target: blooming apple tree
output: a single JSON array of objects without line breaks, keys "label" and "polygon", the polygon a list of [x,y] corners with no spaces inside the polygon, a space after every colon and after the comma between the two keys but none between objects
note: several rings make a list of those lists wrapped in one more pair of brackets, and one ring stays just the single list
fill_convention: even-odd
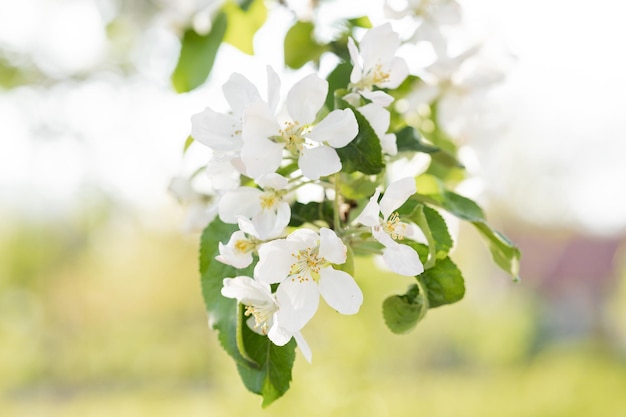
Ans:
[{"label": "blooming apple tree", "polygon": [[[234,361],[247,389],[262,396],[264,406],[283,395],[289,388],[296,349],[311,363],[316,341],[306,341],[302,332],[315,315],[321,300],[342,315],[357,315],[365,297],[358,282],[363,279],[354,260],[360,256],[379,256],[389,271],[415,279],[413,284],[401,294],[389,296],[383,304],[383,317],[391,332],[404,333],[414,328],[430,309],[460,301],[465,291],[463,275],[450,257],[453,241],[442,212],[473,224],[489,246],[494,262],[518,280],[519,251],[510,241],[489,226],[479,205],[453,190],[465,175],[457,156],[458,145],[442,128],[436,112],[438,101],[451,86],[451,76],[471,53],[452,60],[445,52],[445,31],[436,24],[449,25],[461,19],[456,1],[409,1],[403,11],[386,6],[389,21],[373,26],[367,17],[344,20],[331,43],[316,40],[313,21],[296,20],[284,39],[285,66],[291,69],[301,69],[302,76],[282,95],[281,69],[267,67],[266,95],[242,73],[234,72],[222,88],[230,109],[224,113],[208,107],[191,116],[191,133],[184,150],[194,141],[210,151],[204,167],[196,171],[193,177],[204,176],[213,187],[203,193],[193,190],[192,179],[176,178],[171,187],[181,200],[192,203],[197,217],[187,223],[202,226],[200,265],[202,288],[211,327],[216,330],[220,343]],[[205,82],[221,42],[227,42],[248,53],[253,33],[264,21],[268,6],[261,0],[225,3],[213,13],[210,32],[199,34],[190,29],[183,36],[180,58],[171,80],[179,92],[189,91]],[[403,43],[431,41],[442,62],[435,62],[421,72],[412,73],[407,58],[398,53]],[[392,27],[393,18],[415,18],[415,29],[404,40]],[[424,161],[420,169],[403,173],[398,166],[417,159]],[[335,69],[322,73],[317,64],[330,57]],[[422,108],[417,119],[409,112]]]}]

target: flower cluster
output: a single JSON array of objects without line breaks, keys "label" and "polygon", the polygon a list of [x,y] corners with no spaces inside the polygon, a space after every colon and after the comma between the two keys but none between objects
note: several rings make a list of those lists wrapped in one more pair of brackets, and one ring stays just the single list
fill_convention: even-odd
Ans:
[{"label": "flower cluster", "polygon": [[[368,31],[358,45],[351,37],[347,45],[353,68],[341,99],[344,105],[329,109],[324,106],[330,89],[328,81],[312,73],[297,81],[288,91],[284,104],[280,106],[280,78],[272,68],[267,68],[267,97],[263,98],[256,86],[241,74],[233,73],[223,87],[224,95],[231,108],[229,112],[221,113],[209,108],[192,116],[192,138],[211,149],[212,155],[205,172],[221,191],[214,202],[220,222],[238,226],[226,241],[220,242],[217,261],[238,269],[250,268],[251,274],[224,278],[221,294],[225,297],[235,299],[244,306],[250,328],[281,347],[294,337],[306,358],[310,360],[311,352],[300,332],[317,311],[320,296],[333,308],[342,314],[357,314],[363,301],[363,294],[351,274],[345,271],[349,244],[368,239],[379,243],[383,260],[393,272],[408,276],[418,276],[424,269],[415,249],[398,241],[413,236],[413,227],[399,220],[397,210],[416,190],[415,179],[408,177],[392,183],[378,202],[382,190],[376,188],[359,216],[321,224],[312,222],[304,228],[292,228],[292,205],[298,202],[298,189],[315,184],[331,196],[335,210],[347,200],[340,194],[340,176],[343,166],[340,152],[349,147],[358,135],[364,135],[380,149],[381,155],[395,156],[398,152],[395,134],[390,133],[390,112],[387,108],[395,99],[388,91],[399,86],[408,76],[408,67],[404,59],[395,56],[401,40],[388,23]],[[347,150],[342,157],[350,159],[351,153]]]},{"label": "flower cluster", "polygon": [[[209,107],[191,117],[191,138],[210,154],[205,167],[195,171],[194,179],[201,176],[210,183],[210,192],[198,193],[184,179],[173,181],[171,188],[181,200],[188,201],[198,217],[190,225],[204,224],[200,261],[204,296],[212,327],[219,331],[221,344],[236,361],[247,387],[271,402],[288,389],[296,345],[309,363],[313,354],[302,333],[318,311],[320,300],[342,315],[356,315],[365,301],[353,260],[358,256],[376,255],[390,272],[406,277],[412,282],[405,294],[389,296],[383,304],[383,317],[391,332],[404,333],[416,326],[429,309],[461,300],[465,291],[463,276],[449,256],[454,244],[441,210],[473,224],[488,241],[493,259],[516,278],[520,251],[487,225],[480,206],[451,190],[464,178],[455,140],[444,133],[439,124],[439,103],[446,95],[493,81],[462,77],[460,68],[478,52],[477,46],[451,57],[443,30],[460,20],[459,7],[455,0],[409,0],[405,9],[385,8],[391,19],[415,19],[417,23],[411,35],[403,39],[390,22],[369,28],[358,19],[347,21],[346,31],[328,46],[313,41],[308,22],[297,22],[287,35],[301,50],[288,49],[286,38],[285,63],[293,69],[301,68],[304,49],[319,64],[323,53],[333,53],[340,61],[330,74],[306,73],[281,95],[281,76],[268,66],[265,95],[241,73],[232,74],[222,89],[230,110],[221,112]],[[437,56],[433,64],[414,70],[402,56],[402,45],[430,41]],[[417,169],[414,162],[425,161]]]}]

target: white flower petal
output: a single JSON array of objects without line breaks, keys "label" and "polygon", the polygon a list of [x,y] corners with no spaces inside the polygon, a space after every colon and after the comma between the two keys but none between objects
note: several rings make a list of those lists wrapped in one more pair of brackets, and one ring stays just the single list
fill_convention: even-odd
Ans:
[{"label": "white flower petal", "polygon": [[380,90],[373,91],[365,90],[360,91],[362,96],[371,101],[384,107],[388,106],[395,100],[392,96]]},{"label": "white flower petal", "polygon": [[268,102],[269,107],[273,114],[275,113],[279,103],[280,95],[281,82],[278,74],[274,71],[272,67],[268,66],[267,69],[267,86],[268,90],[267,94]]},{"label": "white flower petal", "polygon": [[360,214],[356,217],[354,221],[358,223],[362,224],[366,226],[372,227],[380,223],[380,208],[378,203],[378,199],[380,195],[380,191],[376,190],[375,194],[371,197],[368,203]]},{"label": "white flower petal", "polygon": [[294,339],[295,339],[299,349],[308,363],[311,363],[312,357],[312,352],[308,344],[300,332],[294,332],[293,335]]},{"label": "white flower petal", "polygon": [[389,69],[389,78],[385,81],[377,85],[382,88],[386,88],[395,89],[406,79],[409,74],[409,68],[405,60],[399,57],[395,57],[391,62]]},{"label": "white flower petal", "polygon": [[215,257],[216,260],[227,265],[230,265],[238,269],[242,269],[248,267],[252,263],[253,259],[252,254],[248,252],[242,252],[237,250],[231,245],[223,245],[220,241],[218,245],[220,254]]},{"label": "white flower petal", "polygon": [[370,103],[357,109],[368,121],[378,137],[381,138],[384,136],[389,128],[390,122],[390,112],[383,107],[379,104],[375,103]]},{"label": "white flower petal", "polygon": [[246,276],[238,276],[233,278],[225,278],[223,281],[223,286],[221,290],[221,293],[224,297],[237,299],[240,303],[248,305],[263,305],[275,302],[271,294],[270,286]]},{"label": "white flower petal", "polygon": [[256,86],[249,81],[246,77],[238,73],[233,73],[228,80],[222,87],[225,97],[229,104],[231,109],[235,116],[240,116],[249,105],[257,101],[261,101],[261,97]]},{"label": "white flower petal", "polygon": [[226,192],[221,198],[219,202],[219,217],[223,222],[232,224],[237,223],[238,216],[243,216],[249,218],[251,218],[261,210],[259,201],[259,197],[262,192],[256,188],[248,187],[240,187],[236,189]]},{"label": "white flower petal", "polygon": [[293,232],[287,237],[287,241],[291,246],[292,253],[300,250],[304,250],[308,248],[318,246],[320,237],[319,235],[312,230],[308,229],[298,229]]},{"label": "white flower petal", "polygon": [[391,133],[390,134],[386,134],[380,137],[382,150],[385,154],[393,156],[397,154],[398,150],[397,145],[397,138],[395,134]]},{"label": "white flower petal", "polygon": [[320,274],[319,287],[319,291],[327,304],[342,314],[354,314],[358,312],[363,300],[363,294],[351,275],[343,271],[336,270],[329,266],[321,269]]},{"label": "white flower petal", "polygon": [[279,239],[264,244],[258,249],[259,256],[259,260],[254,270],[254,276],[261,281],[268,283],[279,283],[288,277],[294,260],[292,246],[283,239]]},{"label": "white flower petal", "polygon": [[276,298],[280,307],[277,313],[280,325],[291,332],[296,332],[302,329],[307,322],[313,317],[318,308],[319,302],[319,291],[317,283],[311,279],[307,281],[301,281],[294,277],[283,281],[279,286],[276,292]]},{"label": "white flower petal", "polygon": [[324,104],[328,90],[328,82],[314,74],[310,74],[299,81],[291,88],[287,96],[286,102],[287,110],[293,121],[298,122],[302,125],[307,125],[313,122],[317,114]]},{"label": "white flower petal", "polygon": [[358,132],[358,124],[352,110],[348,109],[338,110],[340,109],[331,112],[313,128],[311,132],[307,134],[307,137],[318,142],[325,142],[335,148],[342,148],[352,141],[356,136]]},{"label": "white flower petal", "polygon": [[312,148],[306,148],[301,151],[300,157],[298,163],[301,170],[304,176],[312,180],[316,180],[323,176],[326,176],[340,171],[342,166],[338,155],[334,148],[323,146]]},{"label": "white flower petal", "polygon": [[406,177],[395,181],[388,186],[380,202],[380,209],[384,219],[386,220],[391,214],[403,204],[405,203],[410,196],[416,193],[415,179],[411,177]]},{"label": "white flower petal", "polygon": [[269,330],[267,335],[270,340],[277,346],[282,346],[289,342],[292,338],[293,334],[280,326],[280,322],[275,312],[273,323]]},{"label": "white flower petal", "polygon": [[207,107],[203,112],[195,114],[191,117],[192,128],[191,129],[191,136],[196,140],[214,150],[223,151],[229,151],[238,150],[242,147],[241,128],[241,121],[237,118],[231,115],[218,113]]},{"label": "white flower petal", "polygon": [[353,68],[351,72],[350,81],[352,83],[357,83],[361,80],[362,76],[362,69],[359,52],[357,48],[353,39],[350,36],[348,39],[348,48],[352,63],[353,63]]},{"label": "white flower petal", "polygon": [[265,240],[272,239],[280,236],[289,222],[290,218],[290,208],[289,204],[285,202],[280,202],[276,211],[269,209],[263,209],[253,217],[252,222],[258,234],[258,238]]},{"label": "white flower petal", "polygon": [[388,233],[384,231],[380,225],[375,225],[377,226],[372,227],[372,234],[375,239],[386,247],[391,247],[392,248],[399,244],[391,238],[391,237]]},{"label": "white flower petal", "polygon": [[287,188],[288,184],[288,180],[284,177],[276,173],[271,173],[262,176],[255,179],[255,182],[264,189],[268,189],[269,188],[275,190],[281,190]]},{"label": "white flower petal", "polygon": [[394,246],[389,246],[384,249],[383,254],[383,258],[388,267],[394,272],[401,275],[410,276],[415,276],[421,274],[424,270],[423,265],[418,256],[415,250],[407,245],[401,244],[397,244]]},{"label": "white flower petal", "polygon": [[268,140],[262,139],[252,140],[244,144],[241,151],[241,159],[246,169],[246,175],[252,178],[257,178],[263,175],[275,172],[279,167],[282,161],[283,151],[283,146]]},{"label": "white flower petal", "polygon": [[367,31],[359,45],[360,53],[363,60],[363,67],[365,71],[375,68],[377,64],[385,64],[391,61],[400,45],[399,35],[393,31],[390,22],[384,24],[373,28]]},{"label": "white flower petal", "polygon": [[343,242],[336,234],[333,230],[324,227],[320,229],[320,233],[319,255],[328,261],[334,264],[342,264],[346,262],[347,256],[347,248]]}]

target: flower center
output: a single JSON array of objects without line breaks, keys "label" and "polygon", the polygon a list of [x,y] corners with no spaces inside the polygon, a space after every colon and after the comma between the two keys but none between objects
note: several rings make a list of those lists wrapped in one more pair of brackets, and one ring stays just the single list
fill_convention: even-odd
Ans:
[{"label": "flower center", "polygon": [[400,222],[399,216],[397,212],[393,212],[390,216],[382,225],[384,231],[388,234],[395,240],[403,240],[406,233],[406,224]]},{"label": "flower center", "polygon": [[296,279],[300,282],[304,282],[312,279],[317,282],[319,281],[319,272],[321,268],[326,262],[325,258],[319,256],[319,250],[317,246],[313,248],[308,248],[291,254],[297,260],[291,266],[290,273],[292,281]]},{"label": "flower center", "polygon": [[247,253],[253,250],[255,246],[255,244],[249,240],[245,239],[240,239],[235,242],[234,247],[235,250],[241,253]]},{"label": "flower center", "polygon": [[263,334],[267,334],[269,326],[269,321],[271,320],[273,313],[277,311],[278,309],[277,305],[273,303],[266,303],[259,305],[255,306],[251,305],[246,305],[245,315],[248,316],[252,315],[255,320],[255,328],[260,329]]},{"label": "flower center", "polygon": [[284,143],[287,150],[295,156],[299,155],[306,143],[306,139],[303,135],[308,131],[307,126],[301,126],[298,121],[290,122],[288,121],[284,123],[284,128],[279,131],[279,135],[270,138],[275,142],[280,143]]},{"label": "flower center", "polygon": [[280,200],[280,198],[277,192],[273,190],[268,191],[264,192],[259,196],[260,204],[261,208],[265,210],[274,208]]}]

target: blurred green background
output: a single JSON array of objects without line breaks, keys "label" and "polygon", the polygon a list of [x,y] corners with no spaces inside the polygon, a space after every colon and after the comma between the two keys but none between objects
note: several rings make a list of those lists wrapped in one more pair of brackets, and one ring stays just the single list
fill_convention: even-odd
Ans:
[{"label": "blurred green background", "polygon": [[[380,308],[387,295],[404,291],[410,280],[383,272],[370,260],[359,260],[355,275],[366,297],[361,313],[355,316],[340,316],[325,305],[303,332],[314,353],[312,366],[297,356],[291,391],[264,411],[259,398],[245,390],[229,357],[222,351],[207,324],[197,269],[198,234],[180,231],[185,212],[166,193],[167,179],[177,173],[181,147],[189,128],[189,116],[206,106],[211,89],[177,97],[171,90],[168,77],[175,62],[178,47],[176,33],[197,9],[195,2],[47,1],[0,2],[0,367],[0,416],[82,416],[349,416],[592,416],[620,417],[626,415],[626,263],[623,213],[616,219],[590,209],[624,205],[618,191],[623,176],[594,177],[594,204],[582,210],[589,218],[605,220],[598,229],[578,217],[581,205],[570,202],[560,193],[581,171],[562,164],[533,173],[513,147],[477,145],[478,158],[492,167],[490,150],[515,168],[515,175],[531,182],[524,187],[507,186],[487,168],[482,176],[503,188],[487,190],[484,202],[490,221],[522,247],[522,283],[514,284],[491,264],[487,250],[474,231],[461,223],[453,258],[465,273],[467,296],[460,303],[431,311],[412,334],[397,336],[386,330]],[[561,144],[548,149],[556,162],[573,156]],[[530,207],[544,216],[522,216],[515,208]],[[565,201],[579,211],[560,212]],[[219,85],[219,65],[211,82]],[[601,198],[608,187],[611,199]],[[533,185],[543,193],[532,194]]]}]

